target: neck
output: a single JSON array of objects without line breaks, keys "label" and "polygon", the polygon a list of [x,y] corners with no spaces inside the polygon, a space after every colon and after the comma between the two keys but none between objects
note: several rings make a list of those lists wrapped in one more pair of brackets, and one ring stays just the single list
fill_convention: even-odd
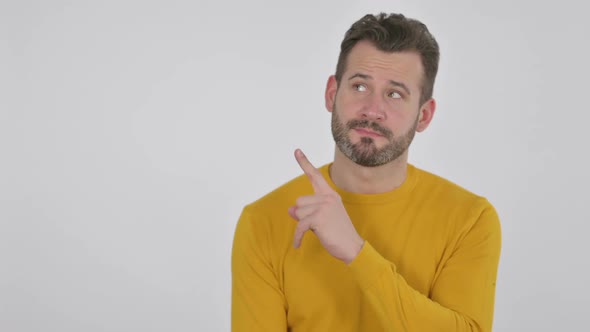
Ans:
[{"label": "neck", "polygon": [[356,164],[347,157],[336,147],[335,158],[330,170],[330,176],[335,185],[344,190],[349,192],[363,194],[376,194],[391,191],[400,186],[406,180],[408,151],[407,150],[395,160],[382,166],[372,167],[367,167]]}]

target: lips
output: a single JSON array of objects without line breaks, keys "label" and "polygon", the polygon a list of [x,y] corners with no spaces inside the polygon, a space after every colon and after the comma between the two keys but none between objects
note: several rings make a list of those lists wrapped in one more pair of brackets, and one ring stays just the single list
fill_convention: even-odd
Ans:
[{"label": "lips", "polygon": [[365,136],[376,137],[381,137],[384,136],[376,132],[366,128],[354,128],[355,131],[360,134]]}]

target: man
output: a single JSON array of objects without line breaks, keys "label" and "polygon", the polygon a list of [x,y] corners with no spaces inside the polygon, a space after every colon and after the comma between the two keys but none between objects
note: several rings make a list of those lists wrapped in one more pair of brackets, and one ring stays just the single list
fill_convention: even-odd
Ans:
[{"label": "man", "polygon": [[376,16],[368,15],[353,24],[343,41],[335,75],[329,77],[325,94],[326,109],[332,113],[332,132],[336,145],[334,161],[316,169],[299,149],[294,156],[305,173],[245,207],[236,228],[232,257],[232,331],[492,331],[495,286],[501,243],[500,224],[495,210],[488,201],[444,179],[408,164],[408,149],[415,133],[425,130],[433,118],[436,105],[432,95],[439,57],[437,42],[422,23],[398,14]]}]

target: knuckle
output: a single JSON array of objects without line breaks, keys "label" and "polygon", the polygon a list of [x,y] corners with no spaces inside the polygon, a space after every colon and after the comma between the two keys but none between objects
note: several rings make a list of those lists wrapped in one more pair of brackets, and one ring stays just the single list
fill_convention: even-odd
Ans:
[{"label": "knuckle", "polygon": [[305,217],[305,212],[301,209],[297,209],[296,214],[296,215],[300,221]]},{"label": "knuckle", "polygon": [[324,201],[328,203],[333,203],[338,201],[339,200],[339,196],[336,194],[332,193],[328,193],[324,195]]},{"label": "knuckle", "polygon": [[300,221],[298,225],[296,226],[295,233],[296,235],[300,234],[304,232],[307,226],[306,225],[304,221]]},{"label": "knuckle", "polygon": [[304,205],[305,201],[305,200],[303,196],[299,197],[296,200],[296,205],[299,206]]}]

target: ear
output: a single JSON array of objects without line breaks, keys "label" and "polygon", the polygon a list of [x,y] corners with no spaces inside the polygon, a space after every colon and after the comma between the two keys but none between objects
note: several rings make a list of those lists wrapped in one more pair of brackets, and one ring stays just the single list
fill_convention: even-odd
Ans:
[{"label": "ear", "polygon": [[425,130],[429,125],[434,115],[436,107],[436,101],[431,98],[422,105],[420,110],[418,122],[416,129],[417,132],[421,132]]},{"label": "ear", "polygon": [[331,75],[328,79],[325,94],[325,105],[328,112],[332,112],[338,87],[336,79],[334,75]]}]

